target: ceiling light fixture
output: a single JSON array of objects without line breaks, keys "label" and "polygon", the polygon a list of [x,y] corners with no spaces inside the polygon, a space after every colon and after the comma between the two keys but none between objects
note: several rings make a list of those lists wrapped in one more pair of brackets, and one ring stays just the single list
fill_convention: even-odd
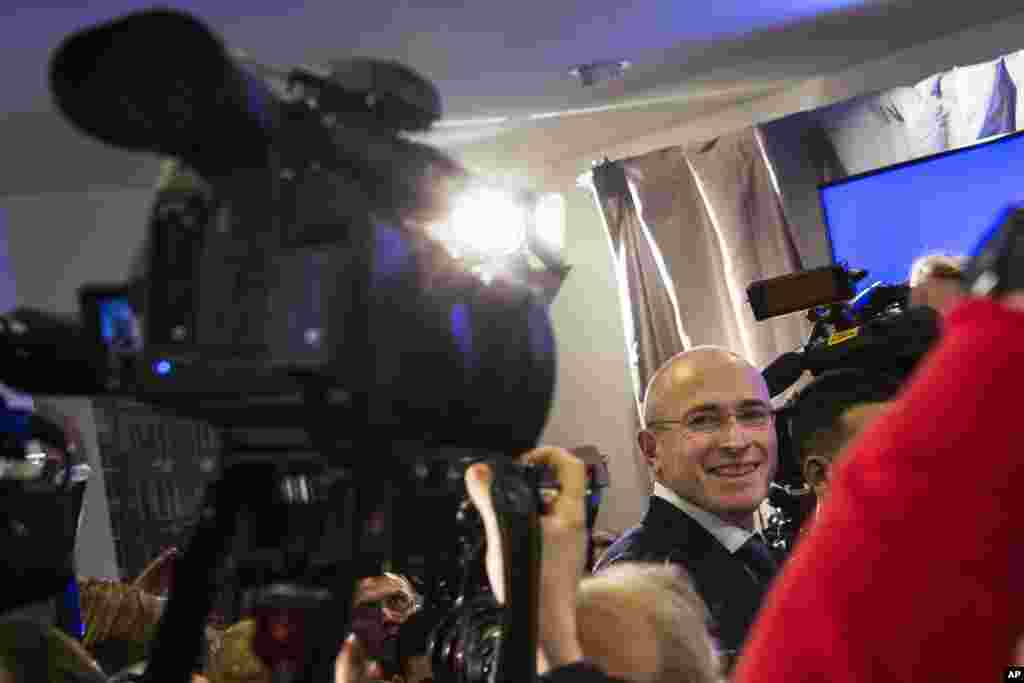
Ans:
[{"label": "ceiling light fixture", "polygon": [[586,87],[605,82],[623,78],[624,72],[631,67],[631,63],[627,61],[603,61],[579,65],[570,69],[569,74],[579,80],[582,86]]}]

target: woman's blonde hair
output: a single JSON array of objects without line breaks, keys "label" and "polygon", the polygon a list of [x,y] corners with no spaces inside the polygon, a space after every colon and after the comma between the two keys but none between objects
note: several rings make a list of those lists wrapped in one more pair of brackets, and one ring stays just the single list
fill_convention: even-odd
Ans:
[{"label": "woman's blonde hair", "polygon": [[[612,604],[643,612],[657,635],[658,672],[651,683],[715,683],[720,680],[719,667],[708,630],[709,616],[708,610],[684,570],[674,565],[633,562],[623,562],[611,566],[598,574],[584,579],[580,585],[578,603],[579,609],[598,608]],[[598,628],[615,628],[612,624],[601,623]]]}]

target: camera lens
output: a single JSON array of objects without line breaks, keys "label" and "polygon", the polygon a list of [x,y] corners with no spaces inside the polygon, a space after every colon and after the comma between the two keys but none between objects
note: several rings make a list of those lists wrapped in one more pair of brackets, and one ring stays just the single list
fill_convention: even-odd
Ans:
[{"label": "camera lens", "polygon": [[487,594],[457,608],[448,614],[433,632],[428,648],[435,680],[439,683],[487,683],[495,671],[503,634],[501,622],[502,608]]}]

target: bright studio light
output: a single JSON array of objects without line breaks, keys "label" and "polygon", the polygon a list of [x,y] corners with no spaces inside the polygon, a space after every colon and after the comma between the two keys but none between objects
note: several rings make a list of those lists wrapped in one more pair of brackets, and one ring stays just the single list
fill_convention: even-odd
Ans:
[{"label": "bright studio light", "polygon": [[469,191],[457,200],[446,231],[450,249],[455,253],[473,255],[486,260],[507,256],[523,248],[526,238],[526,208],[523,203],[510,193],[491,188],[481,187]]},{"label": "bright studio light", "polygon": [[563,259],[566,235],[564,198],[559,194],[539,194],[529,191],[506,188],[494,183],[480,183],[467,190],[453,201],[453,208],[447,219],[428,228],[429,232],[457,259],[474,272],[486,283],[500,274],[527,281],[536,273],[548,271],[564,274],[569,270]]},{"label": "bright studio light", "polygon": [[547,253],[561,255],[564,249],[565,239],[565,206],[564,199],[561,194],[545,194],[538,197],[534,212],[534,238],[538,244],[536,245]]}]

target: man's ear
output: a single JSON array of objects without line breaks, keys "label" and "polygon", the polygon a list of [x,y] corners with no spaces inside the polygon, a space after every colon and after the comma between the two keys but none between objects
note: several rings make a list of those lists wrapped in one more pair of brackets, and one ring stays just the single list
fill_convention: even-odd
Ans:
[{"label": "man's ear", "polygon": [[651,469],[656,471],[657,455],[657,442],[653,433],[646,429],[638,432],[637,441],[639,447]]}]

